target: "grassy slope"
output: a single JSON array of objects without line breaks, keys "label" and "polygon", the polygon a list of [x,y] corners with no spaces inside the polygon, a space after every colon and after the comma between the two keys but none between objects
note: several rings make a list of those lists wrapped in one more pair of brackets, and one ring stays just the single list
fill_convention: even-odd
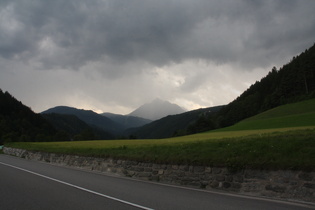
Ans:
[{"label": "grassy slope", "polygon": [[63,142],[35,143],[14,143],[8,146],[51,152],[62,153],[129,159],[161,163],[182,164],[180,163],[195,164],[217,166],[227,166],[237,168],[249,167],[254,168],[301,169],[314,170],[315,166],[315,99],[294,104],[282,106],[245,120],[231,127],[214,131],[181,137],[164,139],[142,140],[123,140],[101,141]]},{"label": "grassy slope", "polygon": [[310,99],[312,100],[308,100],[296,103],[284,105],[267,111],[252,117],[244,120],[230,127],[217,130],[218,131],[226,131],[247,130],[262,129],[285,128],[301,127],[314,126],[315,124],[315,99]]}]

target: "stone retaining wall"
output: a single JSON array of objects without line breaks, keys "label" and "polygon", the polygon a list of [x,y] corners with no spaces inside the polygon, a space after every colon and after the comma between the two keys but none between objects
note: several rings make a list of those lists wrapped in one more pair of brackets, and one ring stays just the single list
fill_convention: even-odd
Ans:
[{"label": "stone retaining wall", "polygon": [[274,171],[264,170],[251,170],[247,169],[239,171],[231,171],[225,168],[185,165],[174,165],[147,163],[133,161],[108,159],[97,158],[39,152],[34,152],[18,149],[5,147],[3,150],[5,154],[13,155],[22,158],[47,162],[60,165],[78,167],[83,169],[92,170],[100,172],[108,172],[139,179],[198,188],[209,190],[218,190],[238,193],[247,195],[271,197],[275,198],[305,201],[315,203],[315,172],[310,172],[283,170]]}]

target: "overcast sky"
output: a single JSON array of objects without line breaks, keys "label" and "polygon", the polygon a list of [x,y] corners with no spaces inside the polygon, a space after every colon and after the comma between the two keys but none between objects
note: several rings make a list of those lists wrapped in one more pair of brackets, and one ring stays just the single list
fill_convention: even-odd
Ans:
[{"label": "overcast sky", "polygon": [[177,104],[188,110],[230,103],[252,84],[263,77],[275,66],[279,68],[315,43],[315,0],[309,0],[94,0],[0,0],[0,88],[11,93],[15,97],[36,112],[40,112],[55,106],[64,105],[101,112],[109,112],[127,114],[143,104],[151,101],[157,97]]}]

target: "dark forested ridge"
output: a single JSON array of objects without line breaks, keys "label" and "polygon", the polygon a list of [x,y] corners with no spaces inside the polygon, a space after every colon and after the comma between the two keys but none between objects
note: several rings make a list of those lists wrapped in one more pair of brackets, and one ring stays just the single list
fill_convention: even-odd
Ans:
[{"label": "dark forested ridge", "polygon": [[93,127],[103,130],[105,132],[113,134],[112,136],[114,136],[118,134],[123,130],[123,126],[106,117],[89,110],[78,109],[76,108],[64,106],[59,106],[52,108],[41,113],[44,114],[49,114],[54,113],[58,114],[73,115],[75,116],[90,126]]},{"label": "dark forested ridge", "polygon": [[163,138],[175,136],[184,135],[188,132],[195,131],[195,123],[196,121],[200,122],[198,125],[198,131],[202,131],[209,130],[209,126],[208,121],[201,123],[201,121],[202,120],[211,113],[212,114],[220,110],[224,106],[216,106],[218,107],[213,107],[201,109],[190,111],[180,114],[174,115],[170,115],[161,119],[152,122],[141,127],[137,128],[130,129],[125,132],[125,134],[135,138]]},{"label": "dark forested ridge", "polygon": [[7,92],[3,92],[0,88],[0,144],[5,142],[18,141],[51,141],[56,133],[55,128],[43,118],[40,114],[36,114],[28,107],[24,105]]},{"label": "dark forested ridge", "polygon": [[241,120],[278,106],[311,98],[315,96],[315,44],[311,48],[302,53],[298,56],[293,58],[290,62],[278,70],[274,67],[267,76],[258,81],[249,88],[235,100],[228,105],[218,113],[218,122],[220,127],[223,127],[231,125]]},{"label": "dark forested ridge", "polygon": [[114,139],[113,135],[95,126],[88,125],[88,124],[78,118],[77,116],[73,115],[61,114],[51,113],[49,114],[42,114],[42,116],[52,124],[58,131],[57,137],[59,141],[78,140],[91,140],[110,139]]},{"label": "dark forested ridge", "polygon": [[282,67],[278,71],[275,67],[263,78],[252,85],[237,98],[215,114],[209,115],[206,119],[204,116],[192,126],[196,129],[185,132],[187,133],[184,134],[195,133],[205,130],[205,122],[209,123],[208,130],[216,128],[220,128],[232,125],[244,119],[255,115],[272,108],[289,103],[300,101],[315,97],[315,43],[311,48],[302,53],[298,56],[294,57],[290,62]]},{"label": "dark forested ridge", "polygon": [[114,137],[110,134],[105,132],[100,129],[92,127],[88,125],[76,117],[75,116],[67,115],[50,114],[44,115],[35,113],[28,107],[24,105],[7,92],[3,92],[0,88],[0,144],[8,142],[19,142],[42,141],[58,141],[81,140],[106,139],[111,139]]},{"label": "dark forested ridge", "polygon": [[133,116],[116,114],[110,113],[106,112],[108,113],[102,113],[101,115],[106,117],[121,125],[122,126],[124,130],[135,127],[139,127],[149,123],[153,121],[151,120],[142,118]]}]

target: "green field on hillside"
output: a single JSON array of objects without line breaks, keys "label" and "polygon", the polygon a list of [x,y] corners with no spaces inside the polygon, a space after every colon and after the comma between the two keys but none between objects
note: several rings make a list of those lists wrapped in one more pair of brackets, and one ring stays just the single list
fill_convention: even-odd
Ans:
[{"label": "green field on hillside", "polygon": [[311,126],[315,126],[315,99],[284,105],[267,111],[252,117],[244,120],[232,126],[225,128],[217,130],[218,131],[254,130],[259,129],[287,128]]},{"label": "green field on hillside", "polygon": [[315,170],[315,99],[303,102],[282,106],[268,111],[247,119],[233,126],[226,128],[213,131],[180,137],[163,139],[121,140],[66,142],[44,142],[12,143],[5,145],[15,147],[38,151],[72,154],[88,156],[117,158],[118,159],[127,159],[160,163],[177,164],[192,164],[214,166],[226,166],[238,169],[246,167],[248,168],[281,169],[294,169]]}]

